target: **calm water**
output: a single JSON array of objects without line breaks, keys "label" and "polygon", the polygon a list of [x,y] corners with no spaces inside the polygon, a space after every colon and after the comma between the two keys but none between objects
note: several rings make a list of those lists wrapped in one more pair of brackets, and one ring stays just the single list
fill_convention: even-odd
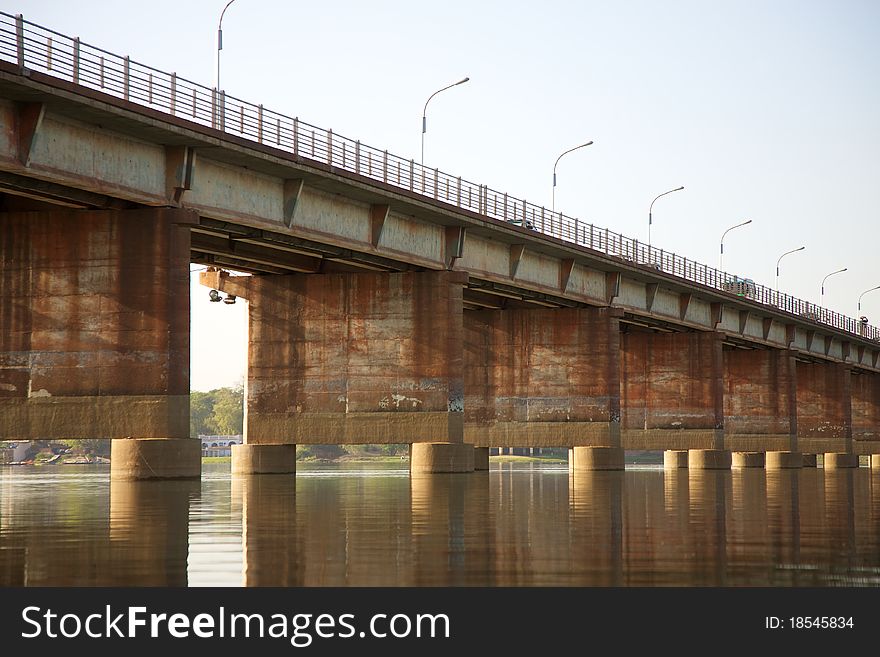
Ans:
[{"label": "calm water", "polygon": [[619,472],[569,474],[566,467],[493,463],[490,473],[410,477],[404,466],[301,467],[296,477],[272,476],[232,478],[227,464],[205,465],[202,482],[110,483],[108,470],[100,466],[8,467],[0,469],[0,585],[309,585],[486,585],[519,586],[569,585],[874,586],[880,584],[880,472],[867,469],[828,471],[813,469],[794,470],[672,471],[646,467]]}]

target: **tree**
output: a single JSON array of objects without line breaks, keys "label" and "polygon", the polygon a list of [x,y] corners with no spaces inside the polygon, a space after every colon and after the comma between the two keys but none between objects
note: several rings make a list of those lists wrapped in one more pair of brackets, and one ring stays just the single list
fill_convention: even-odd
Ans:
[{"label": "tree", "polygon": [[237,386],[233,388],[223,388],[211,391],[214,399],[212,412],[205,423],[210,432],[217,435],[234,435],[243,433],[243,387]]},{"label": "tree", "polygon": [[210,434],[207,424],[208,419],[213,412],[214,404],[214,392],[208,392],[192,391],[190,397],[190,434],[192,438],[196,438],[201,434]]}]

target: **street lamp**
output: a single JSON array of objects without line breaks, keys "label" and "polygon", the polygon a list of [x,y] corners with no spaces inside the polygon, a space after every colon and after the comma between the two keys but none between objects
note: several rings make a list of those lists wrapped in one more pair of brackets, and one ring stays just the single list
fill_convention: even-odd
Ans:
[{"label": "street lamp", "polygon": [[750,224],[752,221],[751,219],[733,226],[724,231],[722,235],[720,245],[720,249],[719,270],[723,272],[723,253],[724,255],[723,244],[724,238],[728,232],[736,228]]},{"label": "street lamp", "polygon": [[820,295],[820,306],[823,306],[824,298],[824,286],[825,282],[830,276],[847,271],[848,268],[843,268],[832,272],[826,275],[822,280]]},{"label": "street lamp", "polygon": [[860,312],[861,308],[860,304],[861,300],[862,297],[869,292],[880,289],[880,285],[876,286],[867,290],[862,293],[861,294],[858,299],[858,311]]},{"label": "street lamp", "polygon": [[424,165],[424,135],[426,132],[426,112],[428,104],[432,98],[441,92],[469,81],[469,77],[466,77],[461,80],[436,91],[428,97],[423,110],[422,125],[421,148],[421,164]]},{"label": "street lamp", "polygon": [[778,258],[776,268],[776,290],[778,293],[779,287],[778,282],[780,271],[780,263],[783,257],[790,254],[800,251],[805,249],[805,246],[801,246],[801,247],[788,251],[784,253]]},{"label": "street lamp", "polygon": [[217,55],[217,65],[216,84],[218,95],[220,90],[220,52],[222,49],[222,21],[226,11],[235,0],[229,0],[222,11],[218,25]]},{"label": "street lamp", "polygon": [[652,208],[655,201],[661,197],[674,192],[683,190],[684,189],[683,185],[676,188],[663,193],[654,198],[649,207],[648,239],[648,246],[650,249],[651,241],[651,236],[652,214]]},{"label": "street lamp", "polygon": [[559,156],[554,164],[553,171],[553,185],[552,200],[551,211],[555,210],[555,189],[557,180],[556,173],[556,167],[560,159],[565,155],[579,149],[593,144],[592,140],[588,142],[580,145],[579,145],[564,152]]}]

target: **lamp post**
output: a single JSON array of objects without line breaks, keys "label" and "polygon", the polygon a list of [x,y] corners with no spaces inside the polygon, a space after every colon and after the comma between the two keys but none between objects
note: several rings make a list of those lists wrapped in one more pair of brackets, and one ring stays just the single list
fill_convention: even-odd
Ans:
[{"label": "lamp post", "polygon": [[820,292],[820,307],[825,307],[823,306],[824,300],[824,285],[826,280],[831,276],[847,271],[848,268],[843,268],[832,272],[826,275],[822,280]]},{"label": "lamp post", "polygon": [[719,270],[723,272],[723,256],[724,252],[723,245],[724,239],[728,232],[736,228],[744,226],[753,223],[751,219],[744,222],[735,225],[725,230],[721,237],[720,245],[720,249]]},{"label": "lamp post", "polygon": [[559,156],[554,164],[553,171],[553,185],[552,200],[551,211],[555,211],[555,189],[557,181],[556,172],[556,167],[560,159],[565,155],[579,149],[593,144],[592,140],[588,142],[580,145],[579,145],[564,152]]},{"label": "lamp post", "polygon": [[221,87],[220,76],[220,53],[222,49],[222,22],[226,11],[235,0],[229,0],[221,13],[218,25],[217,54],[217,61],[216,82],[217,92],[219,93]]},{"label": "lamp post", "polygon": [[683,185],[676,188],[665,192],[661,194],[654,198],[649,207],[648,237],[648,246],[650,249],[651,241],[651,236],[652,214],[652,208],[655,201],[661,197],[671,193],[683,190],[684,189]]},{"label": "lamp post", "polygon": [[805,246],[801,246],[801,247],[788,251],[784,253],[778,258],[776,266],[776,283],[775,287],[777,294],[779,290],[779,285],[778,283],[780,271],[780,262],[785,256],[805,249]]},{"label": "lamp post", "polygon": [[880,285],[877,286],[864,291],[865,292],[861,293],[858,299],[858,310],[860,313],[861,307],[861,305],[860,305],[862,297],[869,292],[880,289]]},{"label": "lamp post", "polygon": [[428,97],[423,110],[421,144],[421,164],[424,165],[424,136],[426,132],[426,112],[428,104],[432,98],[441,92],[469,81],[469,77],[465,77],[465,78],[436,91]]}]

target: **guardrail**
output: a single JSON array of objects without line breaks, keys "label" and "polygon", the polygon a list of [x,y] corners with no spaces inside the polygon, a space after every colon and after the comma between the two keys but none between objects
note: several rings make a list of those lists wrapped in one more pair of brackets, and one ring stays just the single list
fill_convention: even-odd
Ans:
[{"label": "guardrail", "polygon": [[224,91],[209,88],[93,46],[12,15],[0,12],[0,58],[17,63],[21,69],[32,69],[154,109],[316,161],[500,221],[510,222],[608,255],[740,297],[865,338],[880,340],[880,329],[863,322],[655,247],[489,188],[361,143],[299,120],[228,95]]}]

